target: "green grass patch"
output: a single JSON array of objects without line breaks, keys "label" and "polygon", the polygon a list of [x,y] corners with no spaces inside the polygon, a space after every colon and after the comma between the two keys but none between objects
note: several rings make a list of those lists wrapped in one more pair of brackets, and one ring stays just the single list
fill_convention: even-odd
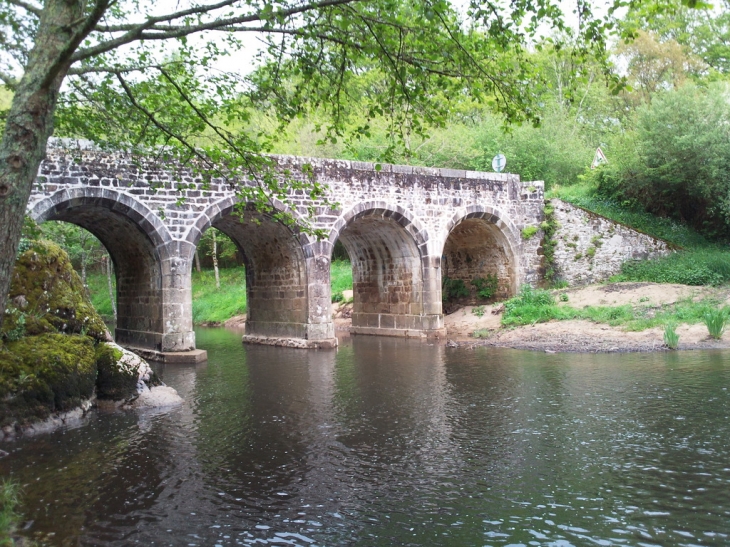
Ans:
[{"label": "green grass patch", "polygon": [[[195,324],[210,322],[222,322],[232,317],[246,312],[246,291],[245,268],[240,268],[219,269],[221,289],[216,289],[214,271],[206,269],[200,272],[192,271],[193,320]],[[112,310],[106,274],[100,273],[90,273],[87,277],[87,283],[92,303],[97,311],[103,316],[112,317]],[[352,269],[349,261],[335,260],[331,264],[332,295],[340,294],[345,290],[352,290]]]},{"label": "green grass patch", "polygon": [[[90,298],[92,304],[99,314],[105,317],[113,317],[113,312],[109,293],[107,275],[100,273],[87,273],[87,285]],[[113,277],[112,282],[113,291],[116,291],[116,283]]]},{"label": "green grass patch", "polygon": [[705,322],[708,315],[716,312],[721,302],[715,298],[706,298],[696,302],[689,298],[670,305],[663,306],[658,308],[645,306],[635,308],[629,305],[611,307],[607,306],[586,307],[581,309],[557,305],[555,298],[550,291],[524,286],[517,296],[505,302],[505,310],[501,322],[503,326],[517,326],[534,324],[554,320],[583,319],[615,326],[621,326],[628,331],[640,331],[669,324],[697,324]]},{"label": "green grass patch", "polygon": [[701,249],[703,250],[678,252],[667,256],[651,260],[641,261],[629,261],[622,265],[621,273],[611,278],[611,282],[626,281],[641,281],[663,283],[674,283],[699,286],[708,285],[715,286],[730,282],[730,253],[725,251],[712,249]]},{"label": "green grass patch", "polygon": [[353,286],[352,267],[350,261],[340,260],[333,260],[331,264],[331,292],[333,296],[340,294],[341,296],[343,290],[352,290]]},{"label": "green grass patch", "polygon": [[192,280],[193,321],[196,325],[205,322],[222,322],[232,317],[246,312],[246,286],[245,271],[243,267],[219,270],[221,288],[216,290],[214,270],[193,271]]}]

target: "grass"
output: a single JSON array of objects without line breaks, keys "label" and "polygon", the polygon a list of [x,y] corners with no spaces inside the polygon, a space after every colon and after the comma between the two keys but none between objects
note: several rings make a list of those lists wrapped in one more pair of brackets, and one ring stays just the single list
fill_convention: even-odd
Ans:
[{"label": "grass", "polygon": [[192,280],[193,319],[194,325],[206,322],[222,322],[232,317],[246,312],[246,289],[245,268],[240,268],[219,269],[221,289],[216,289],[214,274],[213,270],[193,271]]},{"label": "grass", "polygon": [[674,283],[700,286],[704,285],[717,286],[730,281],[730,253],[717,249],[706,248],[694,251],[683,251],[652,260],[627,262],[622,265],[621,273],[611,278],[611,282],[626,281],[644,281],[662,283]]},{"label": "grass", "polygon": [[621,326],[628,331],[640,331],[669,324],[697,324],[705,322],[707,316],[718,312],[719,300],[715,298],[705,298],[696,302],[689,298],[673,304],[659,307],[641,306],[635,308],[630,305],[612,307],[606,306],[587,307],[579,309],[568,306],[558,306],[551,292],[526,286],[521,289],[520,294],[506,302],[502,322],[502,326],[517,326],[533,324],[555,320],[583,319],[615,326]]},{"label": "grass", "polygon": [[353,286],[352,268],[350,261],[340,260],[333,260],[331,264],[331,291],[332,295],[340,294],[345,290],[352,290]]},{"label": "grass", "polygon": [[14,482],[6,479],[0,482],[0,546],[11,546],[14,544],[12,535],[18,523],[20,516],[17,510],[19,503],[20,487]]}]

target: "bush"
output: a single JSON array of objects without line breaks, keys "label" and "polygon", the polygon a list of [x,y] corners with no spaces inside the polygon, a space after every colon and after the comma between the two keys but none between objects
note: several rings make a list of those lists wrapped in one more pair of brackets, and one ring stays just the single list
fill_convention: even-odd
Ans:
[{"label": "bush", "polygon": [[710,86],[706,91],[688,84],[676,90],[658,93],[649,105],[639,110],[636,132],[629,137],[621,146],[611,156],[616,159],[598,170],[595,176],[599,193],[627,204],[638,204],[650,213],[685,221],[706,236],[713,238],[730,238],[730,110],[728,106],[728,87],[724,85]]},{"label": "bush", "polygon": [[445,277],[442,283],[442,301],[447,302],[460,298],[469,296],[469,292],[463,280],[459,279],[453,279]]},{"label": "bush", "polygon": [[476,288],[478,297],[482,299],[490,299],[496,294],[498,287],[498,279],[496,275],[492,274],[488,274],[485,278],[476,278],[470,283]]}]

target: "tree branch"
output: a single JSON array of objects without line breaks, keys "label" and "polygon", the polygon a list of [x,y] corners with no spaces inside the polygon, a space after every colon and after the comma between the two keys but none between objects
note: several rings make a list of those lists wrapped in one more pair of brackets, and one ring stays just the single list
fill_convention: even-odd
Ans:
[{"label": "tree branch", "polygon": [[9,4],[14,5],[23,9],[34,15],[40,19],[42,12],[42,8],[30,4],[22,0],[6,0]]},{"label": "tree branch", "polygon": [[[133,42],[141,40],[163,40],[182,37],[205,31],[224,29],[234,26],[263,20],[264,16],[259,12],[242,16],[218,19],[195,25],[170,27],[171,30],[160,31],[154,34],[144,33],[155,27],[159,22],[170,21],[192,14],[205,14],[238,2],[240,0],[228,0],[211,6],[203,6],[160,17],[150,18],[145,22],[138,25],[131,26],[125,34],[119,37],[85,49],[78,50],[72,58],[72,63],[104,53]],[[362,0],[322,0],[314,2],[273,13],[271,17],[280,18],[286,18],[312,11],[356,2]]]}]

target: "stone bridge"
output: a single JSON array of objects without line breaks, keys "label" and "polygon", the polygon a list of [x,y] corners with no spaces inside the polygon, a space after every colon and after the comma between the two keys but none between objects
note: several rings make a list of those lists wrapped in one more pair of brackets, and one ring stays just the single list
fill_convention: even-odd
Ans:
[{"label": "stone bridge", "polygon": [[378,165],[352,161],[275,157],[278,166],[300,177],[310,169],[339,209],[333,210],[295,190],[291,195],[296,215],[306,217],[308,207],[314,207],[313,224],[327,235],[321,240],[254,211],[236,215],[237,195],[226,183],[214,180],[206,186],[192,171],[153,160],[87,148],[72,149],[49,148],[28,205],[28,214],[39,222],[51,220],[72,222],[98,236],[111,255],[116,270],[118,318],[116,341],[151,357],[184,361],[184,354],[196,356],[192,316],[191,275],[195,249],[203,233],[212,226],[226,233],[239,247],[245,258],[248,304],[245,341],[305,347],[330,347],[336,344],[331,310],[330,263],[334,243],[342,241],[352,261],[354,287],[352,333],[398,336],[443,336],[442,277],[464,280],[468,288],[473,278],[497,275],[499,296],[513,294],[521,284],[538,282],[540,237],[521,238],[522,228],[540,225],[543,213],[543,183],[521,183],[518,175],[392,165]]}]

